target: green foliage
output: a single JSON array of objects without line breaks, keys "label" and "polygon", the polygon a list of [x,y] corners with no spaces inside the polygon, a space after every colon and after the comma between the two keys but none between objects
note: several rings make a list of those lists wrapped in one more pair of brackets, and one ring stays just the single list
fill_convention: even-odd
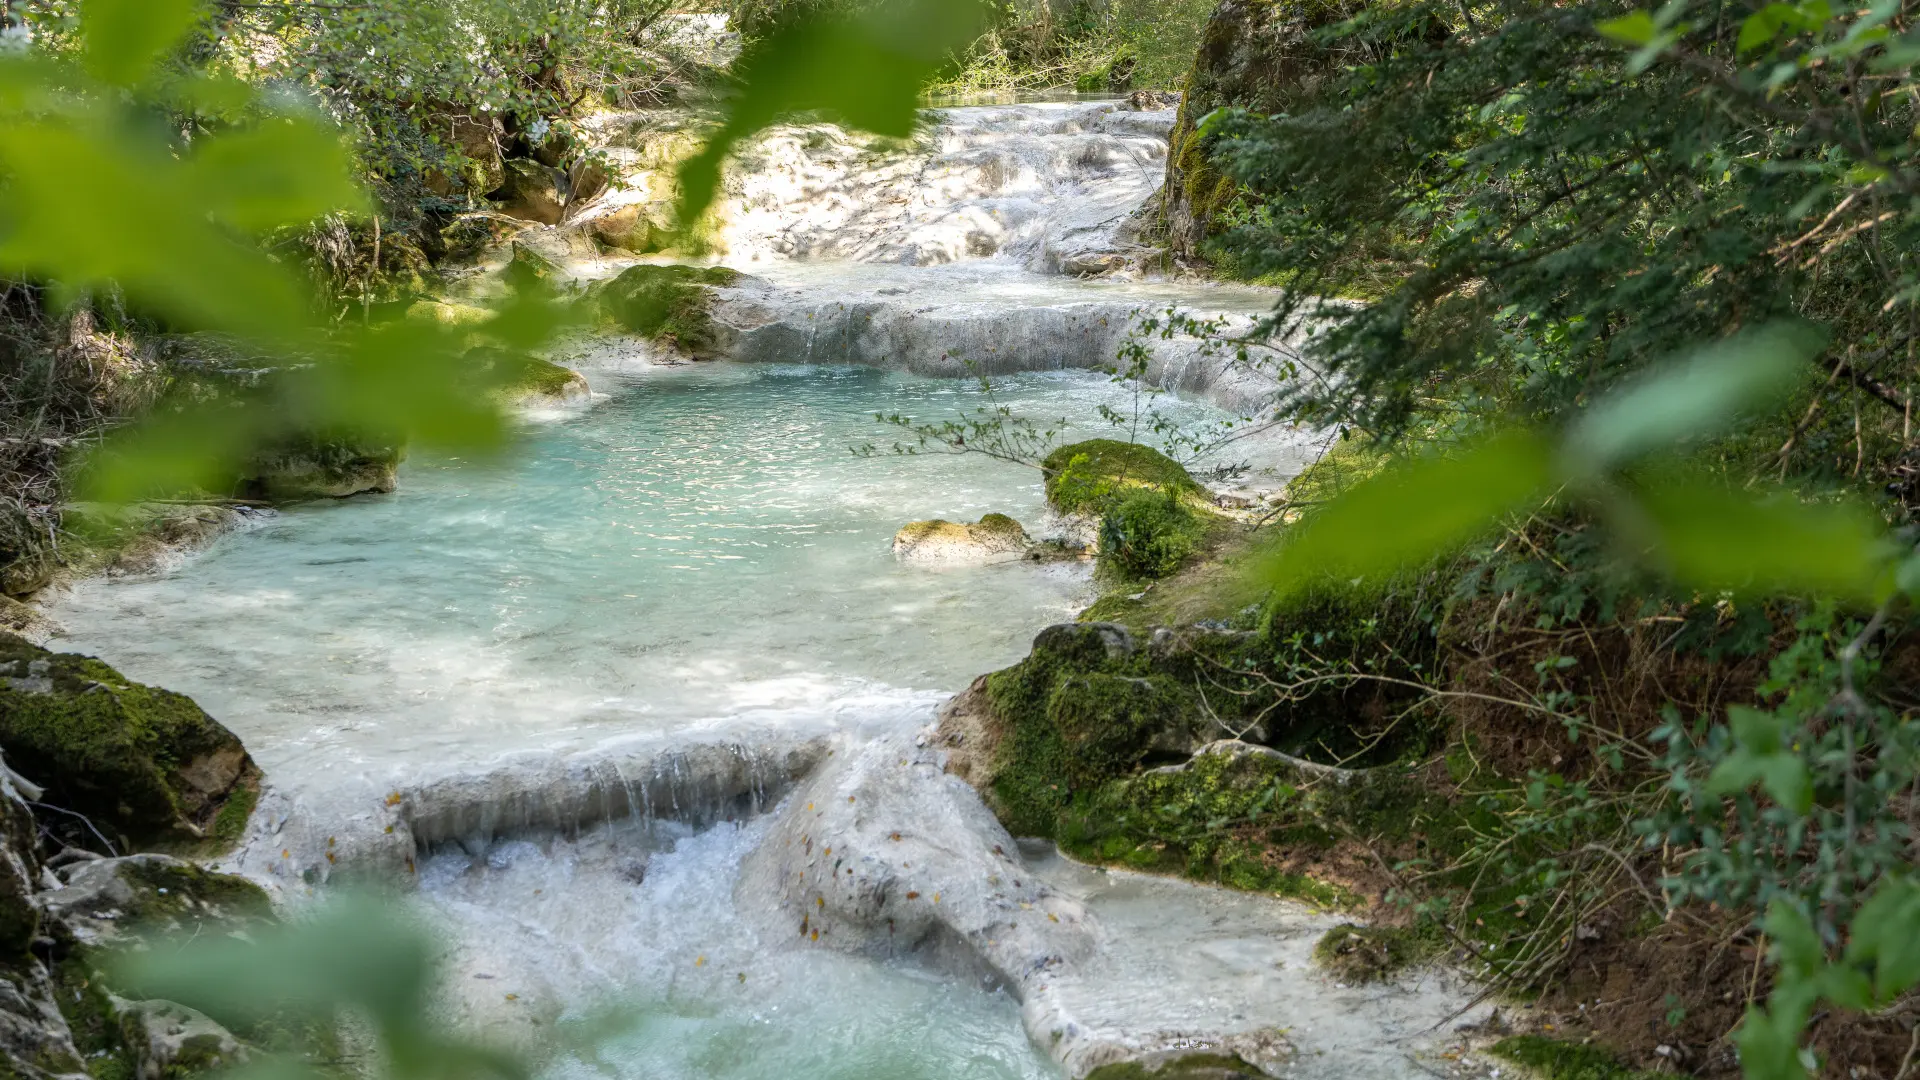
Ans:
[{"label": "green foliage", "polygon": [[[228,485],[250,456],[291,430],[369,429],[442,446],[483,449],[500,444],[505,429],[488,393],[492,382],[467,361],[462,336],[438,325],[402,322],[331,328],[312,310],[309,284],[260,247],[263,233],[363,206],[339,133],[315,113],[271,107],[250,88],[223,78],[181,81],[155,62],[178,44],[184,24],[174,5],[87,5],[84,56],[121,83],[101,83],[46,52],[0,59],[0,95],[8,106],[0,127],[9,226],[0,237],[0,270],[52,282],[70,299],[92,290],[114,294],[175,330],[221,331],[291,368],[241,405],[222,398],[181,401],[109,440],[88,462],[86,480],[94,496],[111,502]],[[537,299],[511,304],[487,326],[489,334],[512,349],[528,350],[559,323],[550,305]],[[184,110],[199,122],[181,131],[154,123],[159,106]]]},{"label": "green foliage", "polygon": [[1883,596],[1890,583],[1882,525],[1872,513],[1852,503],[1809,501],[1790,492],[1741,492],[1689,470],[1639,468],[1640,459],[1686,435],[1698,434],[1732,422],[1741,407],[1773,396],[1819,339],[1789,324],[1764,328],[1699,351],[1681,363],[1630,386],[1588,409],[1558,445],[1528,430],[1496,434],[1402,462],[1354,486],[1309,517],[1272,564],[1275,586],[1284,593],[1325,577],[1348,578],[1390,574],[1488,533],[1504,517],[1538,507],[1550,496],[1588,500],[1652,565],[1689,587],[1752,591],[1809,589],[1862,601]]},{"label": "green foliage", "polygon": [[[1908,46],[1888,6],[1837,12],[1820,5],[1756,5],[1708,18],[1676,5],[1628,16],[1608,5],[1496,4],[1471,11],[1439,2],[1376,7],[1319,33],[1321,47],[1346,59],[1346,71],[1303,86],[1285,108],[1219,112],[1205,125],[1214,159],[1260,211],[1241,220],[1219,246],[1245,274],[1283,279],[1292,290],[1275,317],[1284,326],[1318,320],[1306,359],[1330,381],[1294,387],[1293,404],[1388,434],[1402,431],[1441,400],[1478,415],[1505,408],[1532,422],[1575,407],[1680,349],[1791,313],[1826,323],[1838,345],[1824,361],[1829,380],[1798,439],[1784,416],[1770,445],[1749,447],[1744,466],[1758,470],[1765,454],[1824,475],[1899,454],[1906,389],[1914,375],[1906,307],[1914,294],[1911,131]],[[1378,295],[1369,305],[1323,305],[1314,297]],[[1856,456],[1853,404],[1864,414]],[[1882,95],[1860,112],[1865,85]]]},{"label": "green foliage", "polygon": [[1125,495],[1100,519],[1099,552],[1102,562],[1136,578],[1160,578],[1172,574],[1198,549],[1206,533],[1206,524],[1173,493],[1154,490],[1138,490]]}]

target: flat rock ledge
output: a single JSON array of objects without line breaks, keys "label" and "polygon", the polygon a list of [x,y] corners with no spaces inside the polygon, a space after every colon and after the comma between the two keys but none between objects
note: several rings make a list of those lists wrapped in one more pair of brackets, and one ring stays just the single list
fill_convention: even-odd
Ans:
[{"label": "flat rock ledge", "polygon": [[1447,1049],[1450,1027],[1472,1021],[1476,987],[1444,971],[1413,972],[1387,983],[1348,988],[1311,964],[1313,944],[1341,919],[1287,901],[1070,863],[1046,845],[1018,845],[926,736],[902,735],[836,753],[776,811],[782,816],[743,869],[736,892],[746,910],[760,908],[775,930],[843,951],[882,957],[912,957],[1015,995],[1031,1040],[1076,1080],[1106,1066],[1131,1062],[1152,1068],[1211,1055],[1277,1078],[1311,1074],[1317,1080],[1404,1080]]}]

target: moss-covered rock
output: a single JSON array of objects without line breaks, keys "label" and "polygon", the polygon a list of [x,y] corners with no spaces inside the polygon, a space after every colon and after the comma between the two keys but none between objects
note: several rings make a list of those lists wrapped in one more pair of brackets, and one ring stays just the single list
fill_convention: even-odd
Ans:
[{"label": "moss-covered rock", "polygon": [[1269,1074],[1235,1056],[1203,1053],[1185,1055],[1158,1063],[1122,1062],[1102,1066],[1090,1072],[1085,1080],[1262,1080]]},{"label": "moss-covered rock", "polygon": [[1155,752],[1176,760],[1208,740],[1202,704],[1178,675],[1179,663],[1161,667],[1124,627],[1098,623],[1051,626],[1037,637],[1029,657],[1020,664],[987,677],[982,689],[994,717],[995,746],[977,748],[988,764],[976,781],[1009,829],[1021,835],[1051,836],[1059,815],[1076,797],[1133,770]]},{"label": "moss-covered rock", "polygon": [[210,872],[194,863],[165,855],[153,853],[70,862],[58,870],[65,886],[46,895],[43,906],[83,944],[93,947],[128,945],[135,935],[190,935],[197,929],[216,927],[224,932],[243,931],[274,919],[270,900],[259,887],[241,877]]},{"label": "moss-covered rock", "polygon": [[561,193],[561,175],[551,167],[530,159],[513,159],[503,162],[503,179],[500,187],[489,196],[495,200],[501,214],[546,225],[558,225],[564,216],[565,200]]},{"label": "moss-covered rock", "polygon": [[69,570],[76,574],[144,575],[164,570],[179,553],[199,550],[234,528],[249,511],[215,501],[203,504],[148,502],[121,504],[78,502],[63,507],[62,526],[67,538],[62,550]]},{"label": "moss-covered rock", "polygon": [[722,343],[710,311],[716,288],[737,284],[740,274],[727,268],[674,265],[638,265],[630,268],[597,289],[599,308],[609,320],[628,331],[650,339],[670,344],[686,355],[702,360],[719,356]]},{"label": "moss-covered rock", "polygon": [[533,358],[521,366],[516,379],[506,387],[506,391],[510,399],[519,404],[548,403],[572,404],[589,400],[591,392],[588,382],[579,372],[540,358]]},{"label": "moss-covered rock", "polygon": [[1101,515],[1130,493],[1145,488],[1169,493],[1189,502],[1208,503],[1205,489],[1190,477],[1185,468],[1158,450],[1142,444],[1109,439],[1093,439],[1056,448],[1041,461],[1048,504],[1059,513]]},{"label": "moss-covered rock", "polygon": [[474,305],[443,301],[420,300],[407,307],[404,318],[412,321],[426,322],[457,329],[476,328],[492,320],[494,313],[488,309]]},{"label": "moss-covered rock", "polygon": [[1198,133],[1199,121],[1217,108],[1238,106],[1264,113],[1282,112],[1349,60],[1315,41],[1316,30],[1354,16],[1363,6],[1355,0],[1223,0],[1207,23],[1176,119],[1162,197],[1161,216],[1170,250],[1178,259],[1200,258],[1204,244],[1218,229],[1219,217],[1239,193],[1236,185],[1213,165],[1208,144]]},{"label": "moss-covered rock", "polygon": [[290,435],[252,456],[246,464],[237,490],[246,498],[278,503],[392,492],[397,488],[397,469],[405,454],[399,441],[348,432],[313,432]]},{"label": "moss-covered rock", "polygon": [[896,533],[892,546],[895,555],[905,561],[929,564],[977,563],[1019,558],[1026,554],[1032,543],[1020,523],[1004,514],[989,513],[973,524],[951,522],[938,519],[908,523]]},{"label": "moss-covered rock", "polygon": [[238,739],[185,696],[130,681],[99,660],[79,655],[50,653],[13,636],[0,634],[0,744],[11,767],[45,789],[44,802],[85,819],[62,821],[50,814],[46,825],[82,847],[100,847],[95,829],[123,851],[154,847],[203,849],[208,846],[229,804],[256,791],[260,773]]}]

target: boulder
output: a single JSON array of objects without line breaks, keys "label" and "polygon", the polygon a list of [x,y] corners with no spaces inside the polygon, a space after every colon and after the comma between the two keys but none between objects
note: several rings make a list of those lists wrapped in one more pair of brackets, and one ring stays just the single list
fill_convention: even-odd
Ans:
[{"label": "boulder", "polygon": [[1199,505],[1211,505],[1206,491],[1180,464],[1150,446],[1111,439],[1094,439],[1055,448],[1041,462],[1048,505],[1060,514],[1099,516],[1130,494],[1143,489],[1155,489]]},{"label": "boulder", "polygon": [[13,636],[0,634],[0,741],[9,765],[45,791],[36,801],[59,808],[43,825],[81,847],[97,847],[107,840],[120,851],[157,846],[204,849],[229,847],[239,835],[256,797],[260,773],[238,739],[185,696],[130,681],[99,660],[74,654],[54,654]]},{"label": "boulder", "polygon": [[665,245],[671,233],[669,226],[649,216],[640,204],[630,204],[603,214],[584,223],[590,235],[598,242],[607,247],[640,254],[661,250]]},{"label": "boulder", "polygon": [[512,243],[511,257],[503,272],[509,285],[516,288],[528,288],[535,282],[550,281],[561,272],[561,264],[543,250],[544,245],[530,243],[523,239],[516,238]]},{"label": "boulder", "polygon": [[212,1072],[248,1061],[249,1051],[231,1032],[202,1013],[174,1002],[159,1000],[128,1002],[115,998],[112,1005],[120,1023],[120,1036],[135,1068],[135,1080],[154,1080]]},{"label": "boulder", "polygon": [[505,177],[504,163],[500,149],[501,125],[497,117],[489,113],[475,114],[467,112],[448,111],[429,117],[423,125],[434,139],[440,142],[448,157],[440,166],[429,168],[425,175],[425,185],[430,192],[448,198],[467,196],[480,197],[501,187]]},{"label": "boulder", "polygon": [[710,312],[717,288],[738,284],[741,274],[723,267],[699,267],[679,265],[637,265],[597,289],[599,308],[610,321],[630,332],[671,345],[681,353],[696,359],[718,358],[723,349],[722,335]]},{"label": "boulder", "polygon": [[397,468],[405,453],[397,442],[344,433],[327,435],[317,434],[290,437],[271,448],[255,454],[247,463],[238,489],[245,497],[277,503],[343,497],[369,493],[390,493],[397,489]]},{"label": "boulder", "polygon": [[1200,258],[1204,243],[1215,233],[1217,216],[1234,198],[1238,187],[1215,167],[1197,129],[1200,120],[1216,109],[1234,105],[1265,113],[1284,111],[1351,60],[1314,40],[1315,30],[1351,18],[1362,6],[1355,0],[1307,3],[1300,0],[1222,0],[1207,24],[1182,98],[1172,137],[1160,210],[1169,248],[1178,259]]},{"label": "boulder", "polygon": [[1032,544],[1020,523],[1006,515],[989,513],[973,524],[958,523],[935,519],[910,523],[898,531],[893,540],[893,553],[903,561],[936,565],[973,564],[1012,560],[1023,557]]},{"label": "boulder", "polygon": [[550,225],[559,224],[564,216],[565,206],[561,175],[551,168],[536,161],[525,159],[514,159],[504,163],[504,182],[489,196],[499,204],[500,212],[510,217]]}]

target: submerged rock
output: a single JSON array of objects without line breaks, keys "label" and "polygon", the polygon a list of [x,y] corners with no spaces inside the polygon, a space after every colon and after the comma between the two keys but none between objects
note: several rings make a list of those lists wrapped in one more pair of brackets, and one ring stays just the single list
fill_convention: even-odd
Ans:
[{"label": "submerged rock", "polygon": [[937,519],[909,523],[896,533],[892,545],[894,555],[907,562],[942,565],[1004,561],[1023,557],[1032,544],[1021,524],[1006,515],[989,513],[973,524],[958,523]]},{"label": "submerged rock", "polygon": [[0,634],[0,742],[10,766],[44,789],[40,800],[72,817],[47,823],[78,840],[94,833],[81,847],[108,840],[121,851],[153,846],[228,847],[239,834],[255,799],[260,773],[238,739],[185,696],[127,680],[108,665],[87,656],[51,653],[12,635]]}]

